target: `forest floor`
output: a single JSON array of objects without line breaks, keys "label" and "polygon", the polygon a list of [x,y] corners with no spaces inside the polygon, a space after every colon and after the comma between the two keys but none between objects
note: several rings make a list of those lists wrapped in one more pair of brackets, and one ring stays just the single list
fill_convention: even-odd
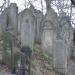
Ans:
[{"label": "forest floor", "polygon": [[[53,60],[52,56],[48,55],[42,50],[40,45],[35,45],[35,47],[32,55],[31,66],[31,75],[60,75],[56,73],[53,71],[52,65],[54,63],[52,62]],[[0,68],[0,73],[11,73],[11,72],[8,67],[9,66],[3,65],[1,63]]]},{"label": "forest floor", "polygon": [[52,61],[52,56],[47,55],[41,48],[39,45],[36,45],[34,49],[32,60],[32,65],[31,72],[32,74],[30,75],[58,75],[60,74],[56,74],[53,70],[52,65],[53,64]]}]

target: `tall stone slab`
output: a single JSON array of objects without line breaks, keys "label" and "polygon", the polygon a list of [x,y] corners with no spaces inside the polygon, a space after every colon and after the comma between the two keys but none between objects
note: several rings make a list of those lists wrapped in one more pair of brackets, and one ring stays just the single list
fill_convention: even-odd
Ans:
[{"label": "tall stone slab", "polygon": [[2,25],[1,27],[2,23],[1,25],[2,21],[1,23],[2,19],[2,16],[0,14],[0,36],[1,38],[2,30]]},{"label": "tall stone slab", "polygon": [[8,29],[13,35],[17,35],[18,31],[18,8],[16,4],[15,3],[11,3],[11,4],[8,8],[7,21],[7,25]]},{"label": "tall stone slab", "polygon": [[0,17],[0,61],[4,60],[3,59],[3,44],[2,46],[3,40],[2,42],[3,36],[2,38],[3,34],[3,33],[5,30],[6,23],[7,19],[6,21],[7,16],[6,18],[7,11],[7,7],[1,14]]},{"label": "tall stone slab", "polygon": [[25,9],[25,10],[21,12],[19,17],[21,18],[19,18],[20,24],[19,22],[20,26],[21,38],[21,45],[24,46],[29,46],[32,50],[33,48],[35,36],[35,18],[33,14],[30,9]]},{"label": "tall stone slab", "polygon": [[57,29],[57,33],[56,40],[55,39],[53,47],[54,55],[53,53],[54,57],[54,67],[56,71],[60,73],[65,74],[67,73],[67,66],[68,62],[67,62],[70,54],[70,50],[71,44],[73,38],[72,29],[70,22],[69,17],[68,18],[64,12],[62,12],[59,17],[59,24]]},{"label": "tall stone slab", "polygon": [[18,9],[16,4],[15,3],[11,3],[9,7],[5,8],[0,17],[1,17],[0,20],[1,21],[0,24],[2,28],[2,30],[6,32],[7,31],[8,31],[16,35],[18,31]]},{"label": "tall stone slab", "polygon": [[40,35],[41,22],[44,16],[42,12],[40,10],[34,9],[36,8],[32,5],[31,4],[30,9],[35,16],[36,20],[35,19],[36,24],[35,31],[36,29],[35,34],[36,32],[35,37],[35,41],[36,43],[40,43],[40,38],[41,40]]},{"label": "tall stone slab", "polygon": [[41,34],[42,32],[41,36],[42,46],[43,50],[44,50],[48,53],[52,55],[53,55],[53,44],[54,38],[56,34],[55,31],[56,31],[57,23],[57,19],[58,19],[57,15],[51,7],[47,12],[47,14],[46,14],[42,23]]},{"label": "tall stone slab", "polygon": [[1,27],[1,32],[5,31],[6,29],[5,30],[7,23],[7,18],[8,8],[5,8],[3,12],[1,13],[0,18],[0,27],[1,25],[0,29]]},{"label": "tall stone slab", "polygon": [[[11,55],[13,55],[13,52],[14,52],[15,48],[14,48],[14,45],[12,45],[14,41],[14,40],[12,41],[12,39],[9,34],[8,31],[13,34],[12,35],[17,36],[17,30],[18,30],[18,10],[17,10],[17,5],[15,3],[10,4],[10,6],[4,9],[4,11],[2,13],[0,17],[0,26],[1,26],[1,29],[3,33],[2,34],[3,34],[2,43],[3,43],[2,50],[3,50],[3,54],[2,55],[3,56],[3,59],[5,63],[8,64],[7,60],[10,60],[10,58],[7,56],[7,53],[11,57]],[[12,45],[12,49],[13,49],[12,54],[11,54],[11,47],[10,46]],[[4,52],[4,50],[6,49],[6,52]],[[12,59],[12,63],[13,63],[13,59]],[[12,44],[9,46],[9,44]],[[13,56],[12,58],[15,57]],[[4,59],[6,59],[6,61]],[[3,40],[6,39],[6,40]],[[3,38],[5,38],[3,39]],[[5,46],[7,46],[5,47]],[[14,38],[13,38],[14,39]],[[10,41],[11,41],[11,42]],[[1,43],[1,42],[0,42]],[[12,42],[12,43],[11,42]],[[1,45],[1,44],[0,45]],[[3,49],[4,49],[4,50]],[[10,65],[10,64],[9,65]]]},{"label": "tall stone slab", "polygon": [[75,62],[71,60],[70,59],[68,66],[68,70],[67,75],[75,75]]}]

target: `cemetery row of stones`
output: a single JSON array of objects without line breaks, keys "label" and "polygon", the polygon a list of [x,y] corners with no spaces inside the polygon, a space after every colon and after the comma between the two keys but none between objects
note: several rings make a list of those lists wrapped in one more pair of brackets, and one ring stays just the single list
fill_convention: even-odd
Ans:
[{"label": "cemetery row of stones", "polygon": [[45,16],[43,14],[41,11],[35,9],[33,5],[30,6],[30,8],[27,8],[22,11],[23,12],[18,13],[18,8],[16,4],[15,3],[11,3],[9,7],[4,9],[4,10],[0,16],[0,35],[1,37],[2,33],[7,31],[11,33],[13,35],[17,37],[21,42],[21,46],[29,46],[33,51],[34,45],[35,41],[36,42],[41,45],[42,49],[53,56],[53,66],[55,70],[61,73],[67,73],[68,69],[66,68],[68,68],[67,63],[68,65],[68,60],[70,60],[70,56],[73,51],[74,54],[73,45],[73,29],[70,22],[70,17],[68,16],[63,12],[60,13],[58,17],[57,15],[51,7],[49,7]]}]

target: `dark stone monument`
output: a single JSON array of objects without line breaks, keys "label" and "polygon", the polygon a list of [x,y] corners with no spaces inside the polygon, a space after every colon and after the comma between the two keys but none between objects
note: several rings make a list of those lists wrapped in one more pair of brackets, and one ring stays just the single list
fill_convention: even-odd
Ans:
[{"label": "dark stone monument", "polygon": [[21,55],[21,74],[24,75],[30,75],[30,67],[31,63],[30,65],[31,61],[31,55],[32,51],[29,47],[25,46],[27,47],[22,47],[21,52],[25,55]]}]

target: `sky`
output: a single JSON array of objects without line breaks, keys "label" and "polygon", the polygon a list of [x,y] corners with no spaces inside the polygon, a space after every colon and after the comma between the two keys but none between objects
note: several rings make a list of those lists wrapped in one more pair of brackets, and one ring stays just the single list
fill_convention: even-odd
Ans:
[{"label": "sky", "polygon": [[[25,7],[28,7],[29,7],[29,6],[28,0],[27,0],[26,1],[26,3],[25,2],[25,0],[10,0],[10,3],[17,3],[18,8],[19,12],[20,12],[25,9]],[[42,11],[41,0],[29,0],[29,1],[33,1],[31,2],[35,7],[35,8],[41,11]],[[63,6],[62,4],[64,3],[61,2],[62,0],[58,1],[61,3],[59,4],[61,5],[56,5],[53,1],[52,6],[52,7],[55,11],[56,12],[58,13],[58,9],[57,10],[56,6],[58,6],[59,9],[60,6],[64,7]],[[43,2],[42,1],[43,5],[43,12],[45,15],[46,11],[46,4],[44,0],[42,0]],[[65,1],[64,4],[66,4],[70,5],[71,4],[70,0],[64,0]],[[72,15],[72,20],[74,20],[73,22],[75,23],[75,22],[74,18],[75,20],[75,15]],[[0,7],[2,5],[4,1],[2,0],[0,0]],[[70,7],[68,10],[64,10],[65,12],[70,13]],[[73,10],[72,13],[75,13],[75,8],[71,9]],[[26,6],[24,5],[26,4],[27,5]],[[8,0],[6,0],[6,1],[7,1]],[[35,2],[34,3],[34,1],[35,1]],[[57,2],[56,1],[56,3],[57,3]]]},{"label": "sky", "polygon": [[[25,0],[10,0],[11,3],[17,3],[18,7],[19,7],[19,11],[23,11],[21,10],[25,9]],[[41,10],[42,10],[41,4],[41,0],[35,0],[35,3],[34,0],[32,0],[32,3],[34,5],[36,9]],[[42,0],[43,2],[43,9],[46,9],[46,5],[44,0]],[[26,0],[26,7],[28,7],[29,6],[28,1],[29,0]],[[46,10],[43,10],[43,12],[46,12]],[[30,0],[30,1],[31,1],[31,0]]]},{"label": "sky", "polygon": [[[17,5],[19,8],[18,7],[19,11],[23,11],[21,10],[25,9],[25,0],[10,0],[10,3],[17,3]],[[42,10],[41,1],[41,0],[26,0],[26,7],[28,7],[29,6],[28,1],[32,1],[32,3],[35,7],[36,9],[41,10]],[[42,0],[43,5],[43,12],[46,13],[46,7],[45,0]],[[58,13],[58,11],[56,7],[57,6],[53,6],[56,4],[52,5],[54,10]],[[69,3],[70,0],[66,0],[65,4],[70,4],[70,1]],[[2,0],[0,0],[0,4],[1,6],[4,1]],[[63,3],[59,3],[61,4],[61,5],[57,7],[60,7]],[[8,0],[6,0],[6,1],[7,1]],[[62,0],[60,0],[60,1],[61,1]],[[35,1],[35,2],[34,3],[34,1]],[[68,1],[68,2],[67,3],[67,1]],[[65,9],[65,11],[66,11],[66,10]]]},{"label": "sky", "polygon": [[[17,3],[18,8],[19,12],[20,12],[25,9],[25,0],[10,0],[10,3]],[[41,1],[41,0],[26,0],[26,7],[29,7],[29,5],[28,1],[32,1],[32,3],[35,7],[37,9],[41,11],[42,10]],[[46,5],[44,0],[42,0],[43,5],[43,11],[45,15],[46,12]],[[3,4],[4,0],[0,0],[0,6]],[[7,1],[8,0],[6,0],[6,1]],[[35,1],[35,2],[34,3],[34,1]]]}]

